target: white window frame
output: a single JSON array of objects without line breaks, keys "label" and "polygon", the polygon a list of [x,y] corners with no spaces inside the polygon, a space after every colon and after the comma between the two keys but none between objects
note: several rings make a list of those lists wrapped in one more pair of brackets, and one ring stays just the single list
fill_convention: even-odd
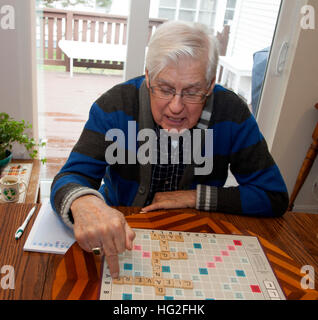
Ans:
[{"label": "white window frame", "polygon": [[[268,144],[269,149],[271,151],[277,127],[280,116],[282,106],[293,60],[300,32],[300,26],[298,25],[300,8],[307,3],[307,0],[282,0],[281,8],[278,17],[277,25],[268,62],[266,74],[261,95],[257,117],[257,121],[262,132]],[[281,49],[285,42],[288,46],[288,50],[284,68],[280,74],[277,73],[277,65]]]},{"label": "white window frame", "polygon": [[[267,75],[265,79],[258,112],[257,120],[261,130],[266,139],[270,150],[274,140],[283,100],[294,54],[300,31],[300,27],[295,23],[301,7],[307,3],[307,0],[282,0],[281,10],[278,19],[277,28],[267,69]],[[146,42],[148,34],[148,28],[140,28],[141,24],[130,23],[128,33],[127,58],[126,68],[130,70],[126,74],[126,80],[136,75],[144,74],[144,63],[136,63],[136,56],[139,56],[144,62]],[[131,0],[131,8],[138,6],[138,10],[130,10],[140,23],[147,24],[149,17],[149,0]],[[289,43],[289,48],[284,70],[281,75],[277,76],[275,70],[281,46],[284,41]],[[36,103],[34,103],[32,112],[34,129],[37,127],[37,112]],[[32,83],[36,82],[36,75],[32,72]],[[35,0],[31,0],[31,8],[35,8]],[[36,102],[36,94],[33,89],[33,98]],[[32,9],[29,12],[32,21]],[[33,24],[30,30],[35,29]],[[129,21],[133,21],[132,15]],[[239,9],[238,3],[236,9]],[[33,60],[35,61],[35,56],[33,56]],[[36,129],[34,133],[36,136]]]}]

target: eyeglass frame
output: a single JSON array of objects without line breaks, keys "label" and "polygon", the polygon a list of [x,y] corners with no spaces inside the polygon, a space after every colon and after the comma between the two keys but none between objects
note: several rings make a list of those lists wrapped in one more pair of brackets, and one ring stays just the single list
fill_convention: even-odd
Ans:
[{"label": "eyeglass frame", "polygon": [[[162,88],[159,86],[151,86],[150,81],[149,79],[149,89],[151,89],[152,94],[154,94],[154,96],[160,99],[166,100],[168,101],[172,101],[175,96],[178,95],[180,96],[183,102],[184,102],[183,97],[184,97],[184,93],[183,91],[184,89],[179,93],[178,94],[174,88],[170,88],[175,92],[171,92],[172,96],[171,98],[167,98],[159,97],[155,95],[154,92],[153,88]],[[185,103],[194,104],[198,104],[203,102],[210,94],[192,94],[192,96],[201,96],[201,101],[199,102],[187,102]]]}]

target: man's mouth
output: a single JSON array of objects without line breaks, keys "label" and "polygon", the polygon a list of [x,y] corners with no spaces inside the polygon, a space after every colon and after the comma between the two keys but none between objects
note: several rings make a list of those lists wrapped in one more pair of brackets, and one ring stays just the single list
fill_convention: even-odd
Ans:
[{"label": "man's mouth", "polygon": [[171,122],[176,124],[180,124],[186,119],[184,118],[178,118],[166,116],[166,117],[170,123]]}]

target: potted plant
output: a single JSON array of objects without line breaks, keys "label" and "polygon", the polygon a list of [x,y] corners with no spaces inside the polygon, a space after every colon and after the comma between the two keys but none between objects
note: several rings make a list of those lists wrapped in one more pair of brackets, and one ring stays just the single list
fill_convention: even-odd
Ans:
[{"label": "potted plant", "polygon": [[[0,113],[0,170],[11,161],[12,157],[12,147],[14,142],[18,143],[24,146],[29,153],[31,158],[36,158],[38,152],[37,147],[41,147],[45,145],[45,143],[36,143],[34,139],[29,137],[25,130],[32,128],[32,125],[27,123],[23,120],[17,121],[12,118],[6,113]],[[42,162],[45,163],[46,159],[41,159]]]}]

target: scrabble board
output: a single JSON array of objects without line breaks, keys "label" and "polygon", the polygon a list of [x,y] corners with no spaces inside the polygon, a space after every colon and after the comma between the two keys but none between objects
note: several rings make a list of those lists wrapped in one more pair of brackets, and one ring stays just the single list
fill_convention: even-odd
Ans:
[{"label": "scrabble board", "polygon": [[250,236],[203,233],[184,232],[138,229],[134,229],[136,236],[132,250],[119,255],[120,275],[118,279],[111,279],[105,258],[103,264],[100,294],[100,300],[205,300],[285,300],[284,294],[280,287],[273,271],[257,238]]}]

